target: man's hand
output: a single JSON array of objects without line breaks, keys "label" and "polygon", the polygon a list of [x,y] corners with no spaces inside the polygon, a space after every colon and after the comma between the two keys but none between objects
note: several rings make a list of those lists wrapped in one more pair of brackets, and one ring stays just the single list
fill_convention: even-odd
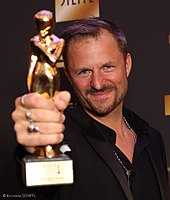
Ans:
[{"label": "man's hand", "polygon": [[[64,109],[68,106],[70,99],[70,92],[64,91],[58,93],[58,94],[53,101],[50,99],[45,98],[40,95],[36,93],[30,93],[16,99],[15,104],[15,109],[12,114],[12,118],[15,122],[14,129],[16,133],[16,136],[18,143],[22,144],[30,153],[34,153],[35,147],[40,146],[45,146],[50,144],[52,145],[60,143],[64,137],[63,133],[64,131],[64,124],[65,117],[63,113]],[[37,132],[29,132],[28,128],[31,122],[37,128]]]}]

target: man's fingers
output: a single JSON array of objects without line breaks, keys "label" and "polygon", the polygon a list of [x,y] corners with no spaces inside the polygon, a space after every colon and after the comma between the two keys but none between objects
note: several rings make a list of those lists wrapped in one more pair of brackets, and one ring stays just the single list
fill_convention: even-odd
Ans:
[{"label": "man's fingers", "polygon": [[65,115],[63,113],[59,112],[56,110],[54,111],[42,109],[41,110],[37,109],[25,109],[25,111],[20,112],[16,112],[12,113],[12,118],[16,120],[14,121],[27,120],[28,122],[28,116],[27,116],[29,113],[29,118],[35,122],[42,122],[40,121],[48,122],[52,122],[63,123],[65,119]]},{"label": "man's fingers", "polygon": [[48,99],[49,98],[44,98],[44,97],[37,93],[29,93],[17,98],[15,102],[16,107],[19,106],[21,106],[25,108],[29,108],[28,109],[33,107],[36,108],[42,108],[46,109],[53,110],[55,109],[55,105],[53,101]]},{"label": "man's fingers", "polygon": [[35,134],[31,134],[17,135],[17,140],[19,144],[20,142],[20,144],[28,147],[32,147],[45,146],[51,144],[49,145],[54,145],[58,144],[63,140],[64,136],[62,133],[55,134],[51,134],[49,138],[49,135],[38,133]]},{"label": "man's fingers", "polygon": [[53,100],[54,100],[54,103],[51,99],[50,102],[48,98],[45,98],[40,95],[41,94],[36,93],[32,93],[26,94],[22,96],[17,98],[15,102],[16,107],[19,106],[26,108],[42,108],[52,110],[57,109],[63,111],[68,105],[70,101],[71,97],[70,93],[67,91],[62,91],[60,92],[59,92]]},{"label": "man's fingers", "polygon": [[43,97],[39,94],[35,93],[30,93],[17,98],[15,102],[16,108],[12,114],[12,118],[15,123],[14,127],[18,143],[23,145],[31,152],[35,151],[34,147],[42,146],[59,144],[63,140],[64,136],[63,134],[64,130],[64,123],[65,117],[63,111],[67,106],[70,100],[70,92],[59,92],[53,100]]},{"label": "man's fingers", "polygon": [[54,99],[54,101],[55,105],[58,110],[63,111],[68,105],[70,101],[71,97],[70,93],[67,91],[62,91],[58,93]]},{"label": "man's fingers", "polygon": [[[51,123],[48,125],[48,129],[43,123],[34,123],[39,129],[39,131],[37,132],[29,133],[27,130],[27,128],[21,128],[22,124],[21,126],[15,125],[14,128],[18,133],[16,136],[17,136],[17,142],[25,146],[30,147],[42,146],[50,144],[52,145],[54,144],[58,144],[62,141],[64,137],[63,133],[62,133],[64,129],[64,125],[60,124],[56,125],[56,124]],[[54,134],[54,127],[56,129],[57,127],[58,133],[57,130]],[[25,126],[24,123],[23,126]],[[28,123],[27,126],[29,125]]]}]

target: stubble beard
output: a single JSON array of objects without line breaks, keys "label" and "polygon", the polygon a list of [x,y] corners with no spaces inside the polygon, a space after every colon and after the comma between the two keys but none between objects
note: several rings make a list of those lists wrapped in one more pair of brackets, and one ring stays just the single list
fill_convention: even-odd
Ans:
[{"label": "stubble beard", "polygon": [[[84,95],[75,88],[74,88],[80,103],[83,107],[86,110],[93,115],[97,117],[103,117],[107,115],[113,111],[124,99],[125,96],[127,92],[127,84],[123,89],[123,91],[119,94],[118,88],[114,85],[115,86],[107,86],[103,88],[99,91],[96,90],[96,92],[94,89],[90,88],[86,90],[85,95]],[[108,103],[107,101],[110,101],[107,99],[96,101],[94,102],[89,96],[94,93],[100,92],[101,90],[103,91],[112,90],[114,97],[112,102]]]}]

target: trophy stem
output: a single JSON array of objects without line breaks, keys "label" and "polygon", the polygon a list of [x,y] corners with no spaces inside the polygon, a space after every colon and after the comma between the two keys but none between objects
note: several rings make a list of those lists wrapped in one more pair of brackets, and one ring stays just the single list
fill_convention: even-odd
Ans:
[{"label": "trophy stem", "polygon": [[60,146],[61,145],[56,145],[55,147],[51,145],[48,145],[44,147],[40,146],[42,147],[37,147],[35,152],[34,155],[39,157],[42,158],[46,158],[44,157],[49,158],[53,158],[53,157],[61,155]]}]

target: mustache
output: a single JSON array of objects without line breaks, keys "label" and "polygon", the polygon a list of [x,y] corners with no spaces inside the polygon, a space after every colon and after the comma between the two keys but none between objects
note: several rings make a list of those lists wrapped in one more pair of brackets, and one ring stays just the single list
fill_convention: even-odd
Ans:
[{"label": "mustache", "polygon": [[107,91],[110,90],[115,90],[116,88],[116,86],[108,85],[110,86],[104,86],[100,89],[97,89],[92,87],[87,89],[86,91],[86,95],[90,94],[94,94]]}]

